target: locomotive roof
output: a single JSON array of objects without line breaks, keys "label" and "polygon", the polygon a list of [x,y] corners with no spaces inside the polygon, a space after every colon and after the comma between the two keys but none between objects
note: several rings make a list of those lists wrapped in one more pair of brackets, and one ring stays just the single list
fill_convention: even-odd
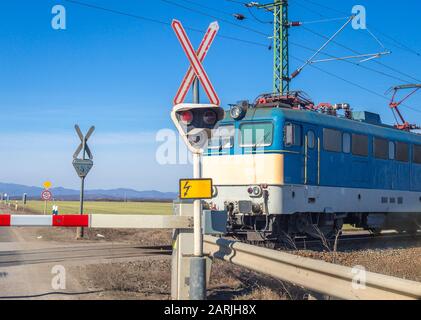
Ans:
[{"label": "locomotive roof", "polygon": [[[374,124],[362,121],[324,114],[317,112],[305,110],[300,110],[284,108],[253,108],[248,110],[247,114],[241,121],[260,121],[264,120],[287,121],[292,121],[300,123],[305,123],[323,127],[336,129],[358,133],[363,133],[385,138],[407,142],[421,144],[421,135],[414,133],[402,131],[394,128],[394,127],[383,124]],[[227,112],[228,115],[225,121],[232,120]]]}]

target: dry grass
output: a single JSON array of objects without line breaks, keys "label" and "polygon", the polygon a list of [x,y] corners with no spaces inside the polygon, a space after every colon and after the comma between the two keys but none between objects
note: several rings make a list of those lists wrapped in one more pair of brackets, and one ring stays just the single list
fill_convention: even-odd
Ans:
[{"label": "dry grass", "polygon": [[166,258],[152,258],[141,261],[122,263],[115,263],[96,265],[87,265],[82,272],[85,276],[84,282],[88,284],[89,287],[99,289],[104,291],[114,298],[121,299],[133,298],[140,299],[154,299],[165,300],[170,299],[171,272],[170,259]]},{"label": "dry grass", "polygon": [[237,296],[233,299],[238,300],[284,300],[286,299],[285,295],[281,295],[277,292],[269,288],[259,286],[254,289],[253,289],[251,293],[240,296]]}]

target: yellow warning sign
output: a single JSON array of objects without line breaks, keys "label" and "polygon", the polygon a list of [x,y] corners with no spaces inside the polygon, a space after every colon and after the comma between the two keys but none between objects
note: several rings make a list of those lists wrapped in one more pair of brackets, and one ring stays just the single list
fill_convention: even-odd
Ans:
[{"label": "yellow warning sign", "polygon": [[180,199],[191,199],[195,200],[200,199],[212,199],[212,179],[180,179],[179,195]]},{"label": "yellow warning sign", "polygon": [[46,189],[50,189],[52,187],[52,183],[50,181],[46,181],[43,183],[43,187]]}]

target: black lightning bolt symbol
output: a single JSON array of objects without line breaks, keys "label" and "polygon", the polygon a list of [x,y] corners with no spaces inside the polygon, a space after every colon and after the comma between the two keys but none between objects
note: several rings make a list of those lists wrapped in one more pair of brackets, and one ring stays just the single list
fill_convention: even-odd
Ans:
[{"label": "black lightning bolt symbol", "polygon": [[183,188],[185,190],[184,195],[184,197],[186,197],[191,187],[190,185],[189,187],[189,183],[187,180]]}]

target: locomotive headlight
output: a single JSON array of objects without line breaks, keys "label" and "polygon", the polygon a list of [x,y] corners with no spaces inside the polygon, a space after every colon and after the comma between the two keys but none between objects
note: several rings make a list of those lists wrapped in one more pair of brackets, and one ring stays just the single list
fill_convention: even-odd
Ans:
[{"label": "locomotive headlight", "polygon": [[252,197],[261,197],[263,193],[263,191],[261,187],[259,186],[250,186],[247,190],[251,198]]},{"label": "locomotive headlight", "polygon": [[249,105],[248,101],[242,101],[235,105],[230,108],[230,113],[231,117],[235,120],[239,120],[243,118],[246,115]]},{"label": "locomotive headlight", "polygon": [[240,118],[242,114],[242,108],[239,106],[233,106],[230,110],[230,114],[232,118],[236,120]]}]

